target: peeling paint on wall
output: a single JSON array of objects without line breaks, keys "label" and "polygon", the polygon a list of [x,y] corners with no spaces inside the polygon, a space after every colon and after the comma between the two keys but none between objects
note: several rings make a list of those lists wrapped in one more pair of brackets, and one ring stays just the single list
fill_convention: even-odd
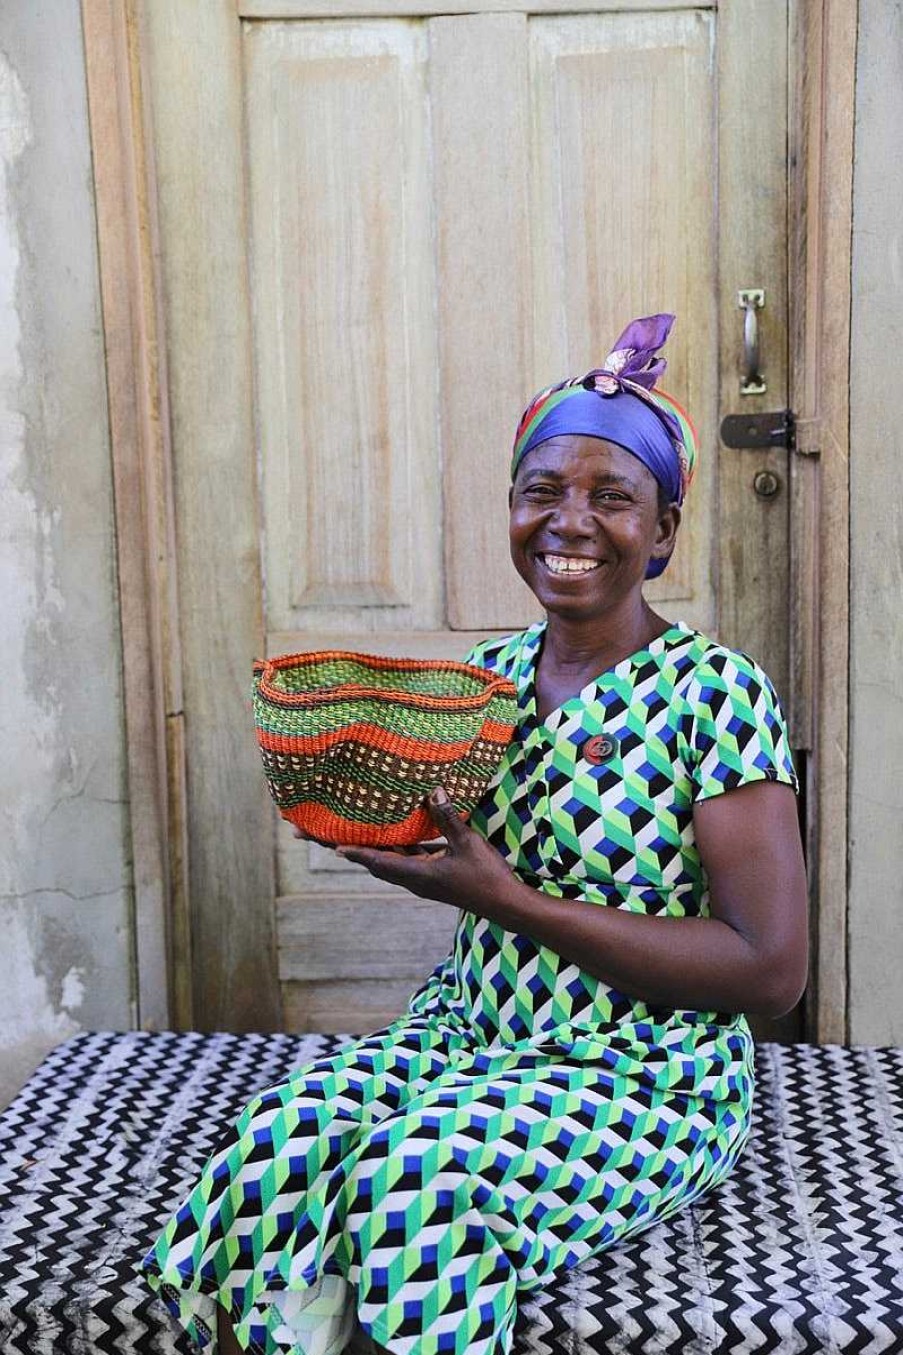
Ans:
[{"label": "peeling paint on wall", "polygon": [[0,745],[4,749],[0,823],[0,927],[8,957],[0,992],[0,1105],[13,1092],[47,1049],[82,1028],[127,1028],[131,1018],[130,866],[127,849],[122,706],[111,470],[81,21],[78,0],[62,0],[50,21],[40,6],[0,7],[0,652]]},{"label": "peeling paint on wall", "polygon": [[[0,1052],[13,1049],[24,1037],[36,1048],[45,1049],[76,1033],[79,1027],[68,1011],[60,1011],[51,996],[47,979],[33,963],[30,935],[23,904],[4,905],[3,914],[3,941],[15,958],[6,980],[0,987]],[[26,1031],[22,1018],[25,1012],[29,1014]]]},{"label": "peeling paint on wall", "polygon": [[[2,428],[0,443],[0,482],[3,488],[3,538],[0,544],[0,576],[3,580],[3,609],[0,615],[0,641],[7,671],[22,677],[25,670],[25,644],[38,602],[38,579],[47,577],[47,535],[33,496],[26,487],[24,457],[27,424],[17,401],[25,377],[20,353],[21,337],[16,291],[22,253],[18,227],[10,197],[11,169],[32,138],[26,95],[16,73],[4,55],[0,54],[0,156],[3,160],[0,181],[0,389]],[[9,694],[15,721],[3,718],[5,755],[4,793],[0,807],[0,887],[5,893],[12,890],[16,864],[28,849],[27,797],[22,794],[21,778],[36,750],[43,748],[52,740],[53,722],[46,705],[21,692]],[[53,607],[61,604],[58,589],[49,602]],[[45,615],[40,625],[49,624]]]}]

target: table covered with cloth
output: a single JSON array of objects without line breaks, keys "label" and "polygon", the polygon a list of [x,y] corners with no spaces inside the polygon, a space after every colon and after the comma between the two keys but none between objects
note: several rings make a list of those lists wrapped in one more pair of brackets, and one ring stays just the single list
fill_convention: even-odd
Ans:
[{"label": "table covered with cloth", "polygon": [[[514,1355],[726,1355],[778,1353],[896,1355],[903,1350],[903,1050],[763,1044],[755,1050],[756,1096],[751,1135],[733,1172],[722,1185],[671,1218],[521,1297],[514,1332]],[[6,1355],[183,1355],[191,1346],[137,1271],[140,1259],[213,1150],[222,1127],[261,1085],[280,1082],[299,1066],[348,1046],[351,1036],[147,1034],[135,1033],[81,1035],[53,1050],[0,1120],[0,1350]]]}]

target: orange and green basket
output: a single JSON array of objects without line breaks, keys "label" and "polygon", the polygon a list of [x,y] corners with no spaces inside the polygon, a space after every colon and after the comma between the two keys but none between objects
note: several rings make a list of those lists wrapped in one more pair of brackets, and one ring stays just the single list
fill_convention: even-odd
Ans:
[{"label": "orange and green basket", "polygon": [[510,681],[481,668],[452,661],[394,658],[342,651],[312,651],[255,662],[252,698],[257,735],[269,790],[282,816],[313,838],[333,845],[408,846],[440,835],[423,801],[434,787],[443,786],[457,810],[467,816],[482,797],[499,764],[513,733],[517,711],[516,690]]}]

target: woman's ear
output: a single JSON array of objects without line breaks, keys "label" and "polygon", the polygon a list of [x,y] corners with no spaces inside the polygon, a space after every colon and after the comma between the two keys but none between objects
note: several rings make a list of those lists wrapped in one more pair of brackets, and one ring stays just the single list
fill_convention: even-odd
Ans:
[{"label": "woman's ear", "polygon": [[671,503],[660,513],[657,526],[656,540],[652,553],[653,559],[668,558],[674,550],[677,534],[683,512],[677,503]]},{"label": "woman's ear", "polygon": [[513,484],[509,487],[508,494],[508,508],[510,512],[512,504],[513,498]]}]

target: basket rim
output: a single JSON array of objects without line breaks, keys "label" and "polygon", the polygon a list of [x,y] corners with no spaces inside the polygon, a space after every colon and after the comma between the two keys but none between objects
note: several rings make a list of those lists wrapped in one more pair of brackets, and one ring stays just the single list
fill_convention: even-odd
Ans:
[{"label": "basket rim", "polygon": [[[479,666],[446,659],[414,659],[340,650],[303,651],[255,661],[253,667],[259,695],[271,704],[292,708],[308,707],[369,698],[421,710],[452,711],[471,711],[483,709],[494,696],[517,697],[516,687],[510,679]],[[483,683],[482,689],[472,695],[438,696],[393,691],[360,683],[343,683],[329,689],[311,692],[288,693],[274,686],[272,679],[276,672],[293,667],[308,667],[333,659],[348,659],[378,671],[453,671],[460,674],[471,674]]]}]

